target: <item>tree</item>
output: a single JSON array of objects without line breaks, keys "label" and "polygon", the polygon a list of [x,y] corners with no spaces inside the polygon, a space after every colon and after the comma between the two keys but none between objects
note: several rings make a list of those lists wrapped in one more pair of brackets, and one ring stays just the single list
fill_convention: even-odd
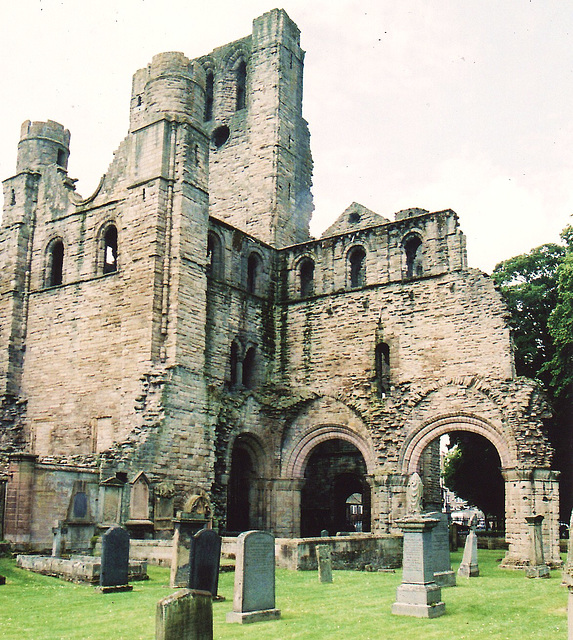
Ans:
[{"label": "tree", "polygon": [[493,516],[502,521],[505,513],[504,482],[500,469],[501,464],[499,455],[493,444],[481,436],[470,432],[455,432],[450,434],[450,448],[444,460],[443,476],[444,484],[460,498],[483,511],[488,516]]}]

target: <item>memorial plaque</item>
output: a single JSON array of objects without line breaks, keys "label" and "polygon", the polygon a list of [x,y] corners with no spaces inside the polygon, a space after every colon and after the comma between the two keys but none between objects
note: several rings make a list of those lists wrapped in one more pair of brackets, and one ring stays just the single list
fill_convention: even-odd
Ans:
[{"label": "memorial plaque", "polygon": [[106,531],[102,538],[101,574],[100,575],[100,588],[104,591],[130,590],[132,588],[128,584],[129,556],[129,535],[126,530],[118,526],[113,526]]},{"label": "memorial plaque", "polygon": [[237,540],[237,547],[233,612],[227,613],[227,621],[243,623],[269,619],[279,619],[280,611],[275,608],[275,563],[274,538],[271,533],[260,531],[249,531],[241,534]]},{"label": "memorial plaque", "polygon": [[191,538],[191,542],[189,558],[189,589],[210,592],[213,597],[217,597],[221,545],[221,538],[213,529],[203,529],[197,533]]}]

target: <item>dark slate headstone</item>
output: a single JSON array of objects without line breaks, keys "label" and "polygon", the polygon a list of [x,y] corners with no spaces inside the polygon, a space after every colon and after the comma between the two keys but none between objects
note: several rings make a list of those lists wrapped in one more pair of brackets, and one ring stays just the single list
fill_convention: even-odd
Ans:
[{"label": "dark slate headstone", "polygon": [[247,623],[280,618],[280,610],[275,608],[275,565],[274,536],[268,532],[258,531],[249,531],[238,535],[237,544],[233,611],[228,613],[226,617],[227,622]]},{"label": "dark slate headstone", "polygon": [[120,526],[111,526],[104,534],[102,538],[102,548],[100,582],[100,589],[105,592],[110,591],[131,590],[132,588],[128,583],[129,557],[129,545],[130,541],[128,532]]},{"label": "dark slate headstone", "polygon": [[221,538],[213,529],[203,529],[197,533],[191,538],[191,542],[189,558],[189,589],[210,592],[214,598],[217,597],[219,569],[221,548]]}]

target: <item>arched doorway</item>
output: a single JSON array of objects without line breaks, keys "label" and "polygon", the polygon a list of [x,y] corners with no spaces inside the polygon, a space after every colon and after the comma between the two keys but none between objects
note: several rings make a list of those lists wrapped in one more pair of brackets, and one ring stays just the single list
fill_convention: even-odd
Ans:
[{"label": "arched doorway", "polygon": [[241,434],[236,438],[231,455],[229,480],[227,494],[227,532],[237,534],[250,529],[261,527],[260,470],[260,447],[256,439],[248,434]]},{"label": "arched doorway", "polygon": [[[358,448],[347,440],[332,438],[320,442],[312,449],[307,459],[304,471],[305,482],[301,496],[301,537],[319,536],[324,529],[331,534],[347,531],[370,531],[370,488],[366,480],[367,468],[364,458]],[[360,499],[361,513],[352,513],[348,501],[354,495],[354,505]]]}]

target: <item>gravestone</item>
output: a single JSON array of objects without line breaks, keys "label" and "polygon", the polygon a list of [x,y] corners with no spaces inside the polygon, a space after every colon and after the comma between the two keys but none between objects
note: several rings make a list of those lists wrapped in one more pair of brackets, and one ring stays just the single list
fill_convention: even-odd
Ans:
[{"label": "gravestone", "polygon": [[413,516],[398,523],[403,533],[403,568],[402,583],[397,589],[396,601],[392,606],[392,613],[396,615],[430,618],[438,617],[445,613],[445,605],[441,600],[441,589],[434,580],[434,569],[432,563],[432,529],[438,524],[438,520]]},{"label": "gravestone", "polygon": [[530,530],[530,564],[526,569],[526,576],[529,578],[550,578],[550,572],[549,567],[545,564],[544,557],[542,533],[542,527],[543,515],[531,516],[525,518]]},{"label": "gravestone", "polygon": [[318,568],[318,572],[319,582],[324,583],[333,583],[332,569],[331,552],[330,546],[326,545],[316,545],[316,553]]},{"label": "gravestone", "polygon": [[238,535],[237,543],[233,611],[228,613],[226,617],[227,622],[234,623],[249,623],[280,618],[280,610],[275,608],[275,561],[274,536],[268,532],[258,531],[249,531]]},{"label": "gravestone", "polygon": [[163,599],[158,602],[156,612],[156,640],[213,640],[213,629],[212,598],[210,593],[205,591],[191,590],[184,589]]},{"label": "gravestone", "polygon": [[173,538],[173,553],[171,565],[170,587],[187,587],[189,582],[189,562],[191,547],[191,538],[202,529],[212,527],[212,510],[210,500],[206,492],[202,491],[192,495],[186,500],[183,511],[179,511],[174,521],[175,528]]},{"label": "gravestone", "polygon": [[52,553],[52,557],[62,557],[62,554],[65,553],[66,547],[66,540],[68,532],[67,528],[62,521],[57,521],[52,529],[53,536]]},{"label": "gravestone", "polygon": [[128,583],[129,557],[129,535],[127,531],[121,527],[117,526],[112,526],[103,534],[102,541],[101,569],[100,578],[100,590],[105,593],[115,591],[127,591],[133,589]]},{"label": "gravestone", "polygon": [[470,524],[470,530],[466,539],[462,561],[458,570],[458,575],[465,577],[479,577],[477,537],[476,532],[477,518],[474,514]]},{"label": "gravestone", "polygon": [[452,587],[456,585],[456,577],[455,573],[452,569],[450,555],[450,543],[449,534],[448,515],[437,511],[424,514],[429,518],[438,520],[438,524],[432,529],[432,562],[434,570],[434,581],[441,587]]},{"label": "gravestone", "polygon": [[329,537],[329,533],[328,530],[324,529],[320,531],[322,532],[321,533],[320,536],[323,537]]},{"label": "gravestone", "polygon": [[213,598],[217,598],[221,545],[221,538],[213,529],[203,529],[194,535],[191,540],[189,563],[189,589],[210,592]]},{"label": "gravestone", "polygon": [[6,584],[6,577],[1,575],[0,576],[0,586]]}]

